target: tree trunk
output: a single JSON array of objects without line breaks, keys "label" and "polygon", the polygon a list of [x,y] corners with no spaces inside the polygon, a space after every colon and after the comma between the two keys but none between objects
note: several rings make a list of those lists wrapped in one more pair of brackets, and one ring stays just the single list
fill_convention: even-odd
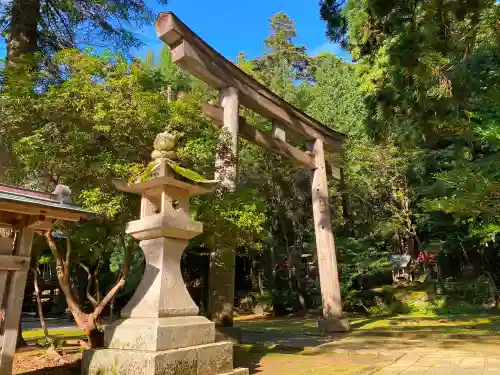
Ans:
[{"label": "tree trunk", "polygon": [[70,281],[70,262],[72,249],[69,237],[66,239],[67,247],[64,260],[53,239],[50,230],[44,233],[56,263],[56,273],[61,289],[65,295],[68,307],[72,314],[78,327],[82,329],[89,338],[91,348],[103,347],[104,343],[104,336],[103,332],[99,331],[97,322],[106,306],[121,288],[125,285],[125,281],[128,275],[129,267],[129,251],[124,247],[125,255],[121,273],[121,277],[115,285],[99,303],[95,308],[93,312],[89,314],[83,312],[79,304],[76,300],[74,296]]},{"label": "tree trunk", "polygon": [[347,236],[354,236],[354,229],[352,213],[349,193],[345,181],[345,172],[342,167],[340,170],[340,185],[342,208],[342,212],[345,223],[344,226],[344,234]]},{"label": "tree trunk", "polygon": [[231,248],[223,246],[216,241],[215,237],[211,240],[213,245],[210,255],[209,284],[209,318],[219,326],[229,327],[233,326],[233,313],[235,286],[235,253]]},{"label": "tree trunk", "polygon": [[247,258],[250,264],[250,272],[251,288],[252,292],[256,291],[258,289],[258,285],[256,267],[257,261],[249,256]]},{"label": "tree trunk", "polygon": [[271,290],[273,294],[274,295],[276,291],[276,266],[277,268],[276,261],[276,257],[274,245],[271,245],[270,249],[271,267]]},{"label": "tree trunk", "polygon": [[7,52],[7,61],[12,62],[26,54],[36,53],[37,49],[38,33],[37,28],[40,18],[40,0],[12,0],[11,11],[10,31],[8,39]]},{"label": "tree trunk", "polygon": [[109,316],[109,323],[112,323],[114,320],[114,308],[115,298],[113,297],[110,302],[109,311],[110,309]]},{"label": "tree trunk", "polygon": [[303,284],[303,278],[301,278],[302,262],[301,254],[303,253],[301,231],[297,226],[298,221],[296,218],[295,213],[292,217],[292,222],[294,237],[294,273],[296,281],[296,286],[298,295],[298,299],[302,310],[307,310],[307,307],[305,295],[305,287]]},{"label": "tree trunk", "polygon": [[49,341],[50,339],[45,319],[44,318],[42,302],[41,301],[39,288],[38,281],[38,271],[36,267],[36,266],[31,269],[34,279],[34,290],[38,308],[40,323],[42,327],[44,334],[44,336],[45,340]]},{"label": "tree trunk", "polygon": [[263,272],[262,268],[259,267],[258,271],[257,269],[258,275],[257,273],[257,278],[259,293],[261,296],[264,294],[264,287]]},{"label": "tree trunk", "polygon": [[96,299],[98,302],[102,302],[101,288],[98,275],[99,275],[101,268],[102,264],[102,260],[100,256],[98,262],[98,263],[94,271],[93,277]]}]

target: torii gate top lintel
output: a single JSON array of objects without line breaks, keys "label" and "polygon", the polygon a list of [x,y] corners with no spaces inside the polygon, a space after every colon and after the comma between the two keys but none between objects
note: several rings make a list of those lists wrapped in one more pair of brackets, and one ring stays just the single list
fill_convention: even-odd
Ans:
[{"label": "torii gate top lintel", "polygon": [[[190,29],[172,12],[164,12],[159,14],[155,24],[158,37],[171,48],[174,63],[214,88],[220,90],[230,87],[235,88],[238,92],[238,100],[241,105],[273,121],[278,128],[282,126],[288,130],[299,135],[306,140],[312,143],[318,139],[322,141],[326,150],[336,154],[333,163],[339,167],[342,163],[341,151],[345,135],[326,126],[314,119],[281,98],[217,52]],[[283,136],[278,136],[264,132],[246,123],[245,118],[240,118],[239,131],[241,136],[254,143],[296,160],[302,164],[314,168],[314,158],[286,142]],[[220,107],[205,103],[203,110],[207,115],[219,123],[223,123],[223,112]],[[284,136],[284,128],[281,132]]]}]

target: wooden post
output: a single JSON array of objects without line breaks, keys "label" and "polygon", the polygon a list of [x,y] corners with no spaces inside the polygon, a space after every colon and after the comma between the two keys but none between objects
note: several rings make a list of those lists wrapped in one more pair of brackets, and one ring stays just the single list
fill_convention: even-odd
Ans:
[{"label": "wooden post", "polygon": [[[233,325],[234,290],[235,274],[235,250],[224,244],[224,239],[218,238],[216,233],[212,233],[209,279],[209,316],[218,326],[229,327]],[[217,151],[215,167],[215,179],[220,180],[220,186],[217,192],[218,199],[224,199],[225,194],[234,192],[236,188],[237,172],[238,139],[239,119],[239,103],[238,92],[235,88],[230,87],[220,90],[220,102],[224,110],[223,119],[223,129]]]},{"label": "wooden post", "polygon": [[275,121],[273,121],[273,125],[272,132],[273,137],[279,139],[284,142],[286,141],[286,132],[284,127],[282,123]]},{"label": "wooden post", "polygon": [[[7,298],[6,298],[3,342],[0,354],[0,374],[4,375],[8,375],[12,374],[12,366],[16,345],[18,331],[26,281],[27,275],[27,270],[18,270],[11,273],[11,280]],[[30,257],[34,233],[34,230],[26,227],[20,229],[19,233],[20,237],[17,248],[14,255],[25,257]]]},{"label": "wooden post", "polygon": [[237,169],[238,136],[239,122],[239,107],[238,92],[235,88],[229,87],[220,91],[220,103],[223,108],[223,127],[215,164],[215,179],[220,180],[222,189],[233,193],[236,189]]},{"label": "wooden post", "polygon": [[[6,292],[7,282],[7,277],[9,273],[8,269],[3,269],[0,266],[0,313],[2,313],[2,306],[4,294]],[[11,256],[12,252],[13,239],[8,237],[2,237],[0,232],[0,256],[5,255]],[[3,337],[0,331],[0,339]],[[0,328],[1,326],[1,318],[0,320]],[[0,347],[2,342],[0,340]]]},{"label": "wooden post", "polygon": [[167,86],[167,102],[170,103],[172,102],[172,88],[169,84],[169,86]]},{"label": "wooden post", "polygon": [[343,318],[336,252],[331,224],[331,219],[329,205],[327,172],[324,155],[323,140],[317,139],[312,146],[312,151],[315,159],[316,169],[314,170],[312,184],[312,195],[313,211],[319,271],[323,310],[323,316],[318,323],[320,329],[328,332],[343,331],[349,331],[349,324],[347,320]]}]

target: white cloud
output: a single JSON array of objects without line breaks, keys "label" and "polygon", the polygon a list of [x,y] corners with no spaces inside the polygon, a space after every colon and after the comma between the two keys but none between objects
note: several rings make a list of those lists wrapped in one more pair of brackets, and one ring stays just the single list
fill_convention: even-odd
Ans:
[{"label": "white cloud", "polygon": [[338,57],[343,59],[347,61],[351,61],[351,57],[349,53],[341,48],[339,44],[327,42],[326,42],[321,45],[315,48],[311,49],[310,53],[309,54],[313,57],[315,57],[322,53],[330,53],[335,55]]}]

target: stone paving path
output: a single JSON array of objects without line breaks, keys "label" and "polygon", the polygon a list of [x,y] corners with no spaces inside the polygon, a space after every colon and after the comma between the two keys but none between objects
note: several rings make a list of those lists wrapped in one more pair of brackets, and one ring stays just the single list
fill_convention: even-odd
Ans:
[{"label": "stone paving path", "polygon": [[360,355],[373,355],[390,359],[385,367],[377,371],[371,371],[363,375],[492,375],[500,375],[500,351],[497,346],[473,345],[467,346],[467,340],[458,345],[462,349],[443,349],[438,347],[430,348],[431,341],[421,346],[421,342],[406,342],[404,346],[402,341],[372,342],[367,338],[346,339],[323,336],[296,334],[268,334],[243,332],[243,342],[270,345],[278,345],[284,348],[299,348],[304,350],[319,353],[330,353]]},{"label": "stone paving path", "polygon": [[377,375],[394,375],[398,374],[413,375],[489,375],[500,374],[500,357],[485,356],[484,354],[450,350],[431,350],[426,351],[418,351],[408,353],[400,357],[391,364],[374,374]]}]

